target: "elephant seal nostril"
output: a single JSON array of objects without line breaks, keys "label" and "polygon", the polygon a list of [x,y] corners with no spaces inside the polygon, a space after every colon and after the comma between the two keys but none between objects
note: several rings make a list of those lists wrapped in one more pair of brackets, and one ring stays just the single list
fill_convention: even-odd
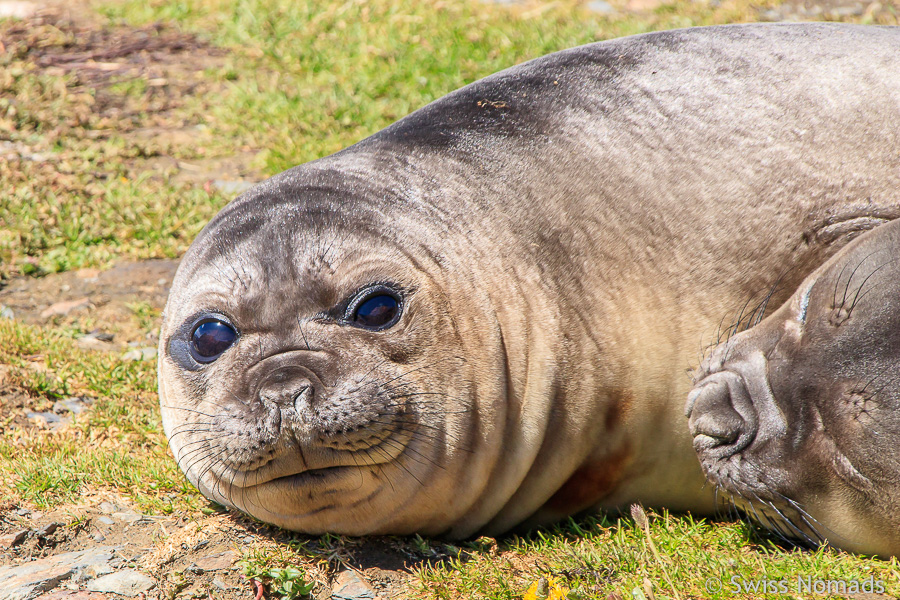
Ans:
[{"label": "elephant seal nostril", "polygon": [[714,443],[705,445],[723,445],[732,443],[738,439],[744,428],[745,421],[735,409],[733,404],[729,385],[724,380],[716,380],[693,390],[690,395],[688,401],[689,424],[691,433],[695,438],[702,435],[712,439]]},{"label": "elephant seal nostril", "polygon": [[262,402],[269,405],[288,406],[294,406],[300,412],[300,405],[304,406],[303,412],[309,412],[315,392],[315,383],[314,374],[305,367],[294,364],[287,364],[273,369],[263,376],[257,395]]}]

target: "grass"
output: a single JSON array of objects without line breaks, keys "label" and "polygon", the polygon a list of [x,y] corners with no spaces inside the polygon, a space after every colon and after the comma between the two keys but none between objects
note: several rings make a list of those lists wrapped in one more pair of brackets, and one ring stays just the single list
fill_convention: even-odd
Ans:
[{"label": "grass", "polygon": [[62,333],[35,328],[7,319],[0,319],[0,365],[7,365],[7,385],[29,396],[35,409],[47,411],[55,400],[72,396],[85,396],[95,400],[88,418],[76,420],[74,426],[59,432],[22,429],[6,426],[0,436],[0,475],[6,484],[0,488],[0,501],[29,503],[43,509],[74,501],[83,494],[106,489],[127,492],[145,511],[157,513],[169,513],[176,509],[193,510],[203,503],[199,495],[185,480],[168,454],[157,405],[154,362],[124,361],[117,354],[85,352],[76,348],[72,339]]},{"label": "grass", "polygon": [[[475,552],[440,566],[422,568],[419,573],[420,590],[437,598],[520,598],[527,588],[542,577],[569,591],[569,597],[606,598],[615,593],[619,597],[712,598],[755,597],[780,595],[754,593],[752,588],[765,580],[789,587],[787,596],[804,597],[804,593],[796,594],[799,580],[864,581],[871,577],[873,583],[880,581],[888,594],[897,594],[900,584],[897,561],[876,561],[824,549],[813,552],[779,547],[772,540],[759,538],[747,524],[697,521],[687,516],[674,515],[650,513],[647,533],[630,518],[612,520],[601,517],[572,520],[546,531],[539,531],[526,538],[513,538],[502,543],[496,552]],[[661,562],[654,556],[649,543],[651,539],[659,549]]]},{"label": "grass", "polygon": [[[499,69],[552,51],[600,39],[664,28],[754,20],[760,6],[741,0],[712,3],[674,1],[642,15],[599,16],[568,2],[507,8],[474,1],[128,0],[93,4],[93,29],[114,36],[140,30],[152,36],[190,36],[196,46],[161,72],[128,71],[97,81],[91,73],[43,66],[39,58],[54,50],[85,50],[86,36],[70,23],[46,23],[21,33],[12,21],[0,22],[0,38],[7,48],[0,61],[0,278],[106,266],[121,259],[177,257],[228,198],[202,182],[180,178],[171,164],[199,164],[241,152],[256,156],[252,166],[265,176],[343,148],[443,94]],[[885,581],[887,594],[900,594],[898,562],[873,560],[824,549],[814,552],[783,548],[739,522],[712,522],[665,514],[650,514],[646,529],[629,518],[590,517],[500,542],[484,539],[457,547],[419,538],[389,541],[417,559],[411,595],[435,598],[521,598],[531,586],[575,597],[647,598],[750,598],[781,595],[733,587],[766,580],[790,582],[794,597],[796,578]],[[39,410],[66,396],[84,395],[95,399],[95,408],[59,432],[23,430],[4,423],[0,432],[0,500],[46,508],[61,506],[105,489],[129,496],[147,513],[197,512],[208,505],[185,481],[167,452],[156,403],[155,364],[77,349],[71,326],[57,324],[35,327],[0,318],[0,361],[8,386]],[[281,585],[295,580],[299,589],[310,579],[285,568],[302,559],[340,564],[353,549],[352,541],[325,535],[313,546],[275,544],[280,553],[249,554],[247,566]],[[159,311],[140,301],[128,307],[137,326],[148,332],[157,326]],[[10,143],[24,158],[1,158]],[[875,20],[896,23],[896,13],[886,12]]]}]

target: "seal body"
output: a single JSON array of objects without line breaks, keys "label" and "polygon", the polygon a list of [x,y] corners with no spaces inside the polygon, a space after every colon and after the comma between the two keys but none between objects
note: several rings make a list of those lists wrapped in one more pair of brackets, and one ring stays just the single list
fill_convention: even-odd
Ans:
[{"label": "seal body", "polygon": [[764,526],[791,538],[832,545],[869,554],[900,555],[900,378],[900,295],[900,221],[892,221],[860,237],[808,277],[789,300],[771,316],[715,348],[700,369],[687,408],[694,445],[707,476],[728,497]]},{"label": "seal body", "polygon": [[691,383],[684,372],[725,311],[779,278],[792,287],[857,234],[900,214],[896,190],[900,188],[900,30],[831,24],[725,26],[655,33],[584,46],[533,60],[460,89],[337,154],[289,170],[251,189],[222,210],[199,235],[179,266],[165,313],[160,343],[159,386],[165,430],[180,466],[206,496],[283,527],[313,533],[421,533],[461,537],[547,522],[585,509],[622,507],[636,501],[677,510],[712,511],[715,502],[696,461],[681,405]]}]

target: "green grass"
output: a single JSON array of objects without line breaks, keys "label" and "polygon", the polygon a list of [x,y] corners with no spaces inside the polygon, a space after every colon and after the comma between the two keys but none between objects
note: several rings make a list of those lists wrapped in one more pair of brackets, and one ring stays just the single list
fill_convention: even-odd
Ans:
[{"label": "green grass", "polygon": [[[187,54],[168,88],[150,85],[151,75],[118,75],[96,89],[79,75],[39,68],[35,54],[45,47],[65,48],[79,39],[78,33],[46,24],[32,30],[27,40],[9,44],[10,22],[0,22],[0,35],[9,50],[0,56],[0,139],[41,155],[39,160],[0,160],[0,278],[20,273],[33,275],[108,264],[126,258],[177,257],[228,198],[200,183],[181,179],[159,159],[202,161],[243,152],[256,154],[255,167],[268,175],[345,147],[449,91],[515,63],[581,43],[656,29],[753,20],[758,10],[746,0],[725,0],[717,5],[677,0],[645,15],[597,16],[568,3],[508,9],[480,2],[437,0],[308,1],[298,0],[129,0],[95,4],[97,28],[126,29],[162,21],[170,31],[194,33],[218,52]],[[421,562],[412,581],[413,594],[437,598],[519,598],[540,578],[588,597],[747,598],[775,595],[752,592],[731,593],[731,577],[793,581],[798,577],[863,580],[870,575],[887,583],[887,593],[900,594],[898,562],[871,560],[826,549],[812,552],[780,548],[739,522],[711,522],[664,514],[650,516],[649,536],[630,519],[589,518],[494,543],[489,539],[456,547],[418,538],[391,541],[420,559],[451,558]],[[95,408],[69,428],[55,433],[24,431],[4,425],[0,437],[0,500],[53,508],[105,489],[130,496],[147,512],[197,511],[207,503],[186,483],[167,451],[158,413],[154,362],[124,362],[119,355],[79,351],[70,325],[27,326],[0,318],[0,365],[6,365],[8,383],[40,410],[62,396],[85,395],[95,399]],[[301,558],[338,564],[354,546],[347,539],[325,535],[312,554],[300,545],[280,544],[278,555],[251,555],[253,569],[282,568]],[[145,302],[128,306],[142,331],[156,328],[159,314]],[[181,136],[139,134],[151,128],[188,132]],[[307,581],[301,575],[279,571],[273,581]],[[723,583],[719,592],[704,587],[710,577]],[[650,538],[662,559],[652,553]]]},{"label": "green grass", "polygon": [[[438,598],[519,598],[532,583],[541,577],[586,598],[605,598],[612,593],[628,599],[636,588],[649,599],[648,586],[655,597],[688,598],[778,597],[778,594],[763,594],[744,591],[759,581],[785,582],[790,592],[786,597],[810,596],[796,593],[797,579],[863,581],[870,577],[884,583],[886,593],[896,595],[900,589],[900,573],[896,559],[888,562],[853,556],[828,549],[813,551],[780,548],[768,539],[761,539],[744,523],[722,523],[694,520],[687,516],[658,515],[651,513],[649,521],[650,536],[658,549],[663,563],[658,562],[650,550],[645,532],[629,518],[610,520],[598,517],[569,521],[549,530],[535,532],[527,538],[516,538],[503,542],[495,553],[476,551],[437,567],[425,567],[419,571],[419,589]],[[735,585],[743,586],[741,593],[734,593]]]},{"label": "green grass", "polygon": [[76,349],[70,337],[61,333],[20,324],[8,319],[0,319],[0,364],[8,366],[7,383],[30,397],[32,406],[39,410],[48,410],[55,400],[71,396],[86,396],[95,400],[93,409],[75,421],[74,427],[55,433],[4,428],[0,437],[0,476],[7,484],[0,487],[0,502],[26,502],[44,509],[75,500],[82,494],[107,489],[128,493],[145,511],[166,514],[176,508],[193,509],[205,502],[185,480],[167,451],[157,405],[154,362],[123,361],[118,354],[87,352]]}]

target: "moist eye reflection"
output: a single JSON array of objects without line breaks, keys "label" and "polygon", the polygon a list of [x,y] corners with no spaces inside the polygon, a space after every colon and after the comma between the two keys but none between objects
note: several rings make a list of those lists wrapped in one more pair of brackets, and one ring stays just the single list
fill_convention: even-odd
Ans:
[{"label": "moist eye reflection", "polygon": [[228,349],[234,342],[237,336],[235,331],[229,324],[216,320],[211,320],[200,324],[194,330],[191,336],[191,354],[199,362],[211,362]]},{"label": "moist eye reflection", "polygon": [[384,295],[374,296],[361,303],[356,310],[354,317],[354,321],[359,324],[368,327],[382,327],[390,323],[395,319],[399,311],[399,303],[397,299],[390,295]]}]

